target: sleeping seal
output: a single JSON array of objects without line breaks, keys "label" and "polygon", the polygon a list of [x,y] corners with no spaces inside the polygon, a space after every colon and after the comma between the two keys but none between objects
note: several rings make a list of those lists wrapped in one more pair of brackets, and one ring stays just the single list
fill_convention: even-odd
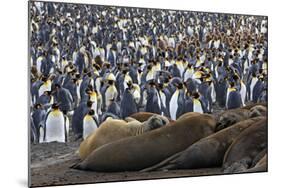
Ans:
[{"label": "sleeping seal", "polygon": [[72,167],[76,169],[107,172],[120,171],[137,171],[151,166],[158,163],[168,157],[176,153],[181,151],[200,139],[213,133],[215,128],[216,123],[214,118],[206,113],[201,115],[178,119],[175,123],[175,126],[166,126],[141,135],[122,139],[105,145],[95,150],[84,160],[82,162],[72,166]]},{"label": "sleeping seal", "polygon": [[228,127],[240,121],[245,120],[249,118],[249,110],[245,109],[238,108],[236,109],[228,110],[219,114],[218,118],[217,123],[216,131],[218,131]]},{"label": "sleeping seal", "polygon": [[[147,121],[150,117],[154,115],[159,115],[154,113],[148,112],[139,112],[135,113],[129,116],[141,122]],[[167,119],[171,122],[175,122],[169,118]]]},{"label": "sleeping seal", "polygon": [[243,172],[250,168],[252,164],[255,157],[262,151],[266,148],[267,148],[267,119],[265,118],[257,122],[247,129],[240,134],[230,146],[225,154],[223,164],[223,171],[226,173],[230,173]]},{"label": "sleeping seal", "polygon": [[263,117],[258,117],[246,120],[237,123],[232,126],[215,133],[207,137],[200,140],[192,145],[186,149],[166,159],[160,163],[154,166],[141,170],[144,171],[162,170],[179,169],[186,169],[205,168],[218,167],[222,165],[223,160],[225,152],[233,141],[242,131],[250,126],[257,121],[265,118]]},{"label": "sleeping seal", "polygon": [[127,121],[114,119],[109,119],[103,122],[100,126],[94,133],[89,136],[80,144],[79,151],[79,155],[81,159],[85,159],[92,151],[103,145],[108,143],[113,142],[126,137],[139,135],[144,133],[161,127],[169,123],[168,119],[163,116],[157,115],[153,115],[146,121],[142,123],[138,121],[133,118],[126,118]]}]

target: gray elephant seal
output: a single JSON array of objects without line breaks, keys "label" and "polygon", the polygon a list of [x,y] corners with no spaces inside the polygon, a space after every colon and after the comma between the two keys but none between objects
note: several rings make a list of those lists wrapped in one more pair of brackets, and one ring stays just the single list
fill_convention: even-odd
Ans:
[{"label": "gray elephant seal", "polygon": [[169,121],[166,117],[158,115],[153,115],[146,121],[142,123],[130,117],[126,118],[127,121],[114,119],[109,119],[103,122],[100,126],[94,133],[89,136],[80,144],[79,151],[79,155],[81,159],[85,159],[91,152],[101,146],[130,136],[134,136],[142,134],[161,127],[168,124],[170,122]]},{"label": "gray elephant seal", "polygon": [[216,131],[218,131],[228,127],[240,121],[245,120],[249,118],[249,110],[245,109],[238,108],[238,109],[227,110],[227,111],[220,113],[217,119],[217,124]]},{"label": "gray elephant seal", "polygon": [[176,154],[170,157],[158,164],[141,171],[165,170],[180,169],[208,168],[222,166],[224,156],[226,151],[235,138],[244,130],[249,127],[254,123],[260,120],[265,119],[263,116],[254,118],[238,122],[232,126],[222,130],[207,137],[202,139],[195,143],[183,151]]},{"label": "gray elephant seal", "polygon": [[213,133],[215,128],[216,121],[212,116],[205,114],[198,116],[194,116],[186,118],[182,118],[174,123],[176,126],[166,126],[160,129],[157,129],[139,136],[130,137],[107,144],[95,150],[83,161],[73,166],[73,168],[84,170],[100,171],[104,172],[111,171],[137,171],[151,166],[158,163],[168,157],[176,153],[181,151],[200,139]]},{"label": "gray elephant seal", "polygon": [[243,172],[250,168],[252,164],[255,157],[262,151],[267,148],[267,121],[268,120],[264,119],[255,123],[250,127],[241,133],[235,140],[228,149],[224,157],[223,166],[223,171],[226,173],[230,173]]}]

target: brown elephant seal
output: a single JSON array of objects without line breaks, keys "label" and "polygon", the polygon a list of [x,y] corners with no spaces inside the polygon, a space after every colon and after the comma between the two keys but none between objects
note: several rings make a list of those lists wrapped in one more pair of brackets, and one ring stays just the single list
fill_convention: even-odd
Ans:
[{"label": "brown elephant seal", "polygon": [[257,117],[246,120],[237,123],[232,126],[215,133],[211,135],[196,142],[186,149],[166,159],[158,164],[141,171],[165,170],[178,169],[185,169],[206,168],[217,167],[222,166],[224,156],[226,151],[235,138],[244,130],[249,127],[254,123],[260,120],[264,119],[264,117]]},{"label": "brown elephant seal", "polygon": [[241,133],[230,146],[225,154],[223,164],[223,171],[226,173],[232,173],[243,172],[250,168],[252,164],[255,157],[262,151],[267,148],[267,120],[266,118],[264,119],[259,121],[255,123],[250,127]]},{"label": "brown elephant seal", "polygon": [[83,161],[73,166],[73,168],[85,170],[100,171],[106,172],[107,171],[137,171],[151,166],[158,163],[168,157],[176,153],[181,151],[200,139],[209,135],[214,132],[216,122],[214,118],[207,114],[201,114],[203,115],[183,118],[175,122],[176,126],[166,126],[141,135],[122,139],[105,145],[95,150]]},{"label": "brown elephant seal", "polygon": [[189,112],[187,113],[186,113],[182,115],[178,118],[178,120],[184,118],[188,118],[189,117],[201,115],[201,113],[195,112]]},{"label": "brown elephant seal", "polygon": [[263,106],[267,108],[267,103],[265,102],[258,102],[260,103],[255,103],[247,105],[241,108],[244,109],[249,110],[254,107],[258,105],[259,105]]},{"label": "brown elephant seal", "polygon": [[130,136],[134,136],[139,135],[144,133],[161,127],[168,124],[170,122],[169,121],[166,117],[158,115],[153,115],[146,121],[142,123],[138,121],[133,118],[129,117],[126,118],[127,121],[114,119],[109,119],[103,122],[100,126],[94,133],[89,136],[80,144],[79,151],[79,155],[81,159],[85,159],[92,151],[105,144],[119,140]]},{"label": "brown elephant seal", "polygon": [[217,120],[217,124],[216,131],[218,131],[228,127],[240,121],[245,120],[249,118],[249,110],[245,109],[237,108],[238,109],[234,109],[228,110],[219,114]]},{"label": "brown elephant seal", "polygon": [[[129,116],[141,122],[147,121],[148,119],[154,115],[160,115],[158,114],[157,114],[149,112],[139,112],[135,113]],[[170,122],[175,122],[169,118],[166,117]],[[162,116],[164,117],[166,116]]]},{"label": "brown elephant seal", "polygon": [[265,116],[267,115],[267,107],[266,107],[262,105],[257,105],[253,107],[252,107],[249,112],[249,117]]},{"label": "brown elephant seal", "polygon": [[268,163],[267,154],[265,154],[255,166],[251,168],[246,170],[245,172],[249,172],[247,173],[254,172],[267,172],[268,170]]}]

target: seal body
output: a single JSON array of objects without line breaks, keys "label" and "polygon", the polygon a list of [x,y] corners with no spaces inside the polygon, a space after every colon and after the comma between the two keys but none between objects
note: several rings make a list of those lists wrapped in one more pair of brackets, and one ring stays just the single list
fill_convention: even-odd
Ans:
[{"label": "seal body", "polygon": [[217,123],[216,131],[218,131],[225,128],[230,126],[240,121],[245,120],[249,118],[249,110],[245,109],[238,108],[236,109],[228,110],[219,114],[218,118]]},{"label": "seal body", "polygon": [[[148,119],[154,115],[158,115],[157,114],[149,112],[139,112],[135,113],[129,116],[141,122],[147,121]],[[164,116],[162,117],[169,118],[167,119],[171,122],[173,122],[175,121],[170,119],[170,118]]]},{"label": "seal body", "polygon": [[184,169],[205,168],[218,167],[222,165],[223,159],[226,151],[235,138],[244,130],[249,127],[254,123],[260,120],[265,118],[263,117],[257,117],[251,119],[245,120],[237,123],[232,126],[222,130],[207,137],[200,140],[192,145],[186,149],[166,159],[160,163],[156,165],[143,170],[142,171],[162,170],[173,169]]},{"label": "seal body", "polygon": [[79,154],[81,159],[85,159],[90,153],[101,146],[127,137],[139,135],[144,133],[161,127],[169,123],[168,119],[159,115],[154,115],[144,122],[143,123],[138,121],[133,118],[129,117],[130,118],[126,118],[127,121],[115,119],[110,119],[103,122],[98,129],[94,132],[81,143],[79,150]]},{"label": "seal body", "polygon": [[176,126],[166,126],[152,131],[142,135],[127,138],[107,144],[95,150],[84,160],[76,165],[73,166],[73,168],[85,170],[100,171],[106,172],[107,171],[131,171],[144,169],[157,163],[174,154],[183,150],[200,139],[213,133],[216,124],[215,120],[212,116],[205,114],[201,115],[183,118],[175,122]]},{"label": "seal body", "polygon": [[257,122],[247,129],[240,134],[231,145],[228,149],[224,157],[223,165],[223,169],[225,173],[243,172],[250,168],[256,155],[267,147],[267,121],[268,120],[264,119]]}]

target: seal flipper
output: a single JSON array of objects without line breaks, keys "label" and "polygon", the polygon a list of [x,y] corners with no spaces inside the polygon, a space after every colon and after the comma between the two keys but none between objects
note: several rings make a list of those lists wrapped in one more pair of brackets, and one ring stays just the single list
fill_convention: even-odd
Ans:
[{"label": "seal flipper", "polygon": [[140,170],[140,172],[147,172],[160,170],[163,171],[174,169],[177,167],[177,164],[174,162],[176,158],[180,156],[184,151],[184,150],[182,151],[177,153],[167,158],[161,162],[157,164],[147,168]]},{"label": "seal flipper", "polygon": [[85,168],[83,166],[83,161],[80,160],[82,159],[77,159],[74,164],[69,167],[70,168],[80,170],[85,170]]}]

